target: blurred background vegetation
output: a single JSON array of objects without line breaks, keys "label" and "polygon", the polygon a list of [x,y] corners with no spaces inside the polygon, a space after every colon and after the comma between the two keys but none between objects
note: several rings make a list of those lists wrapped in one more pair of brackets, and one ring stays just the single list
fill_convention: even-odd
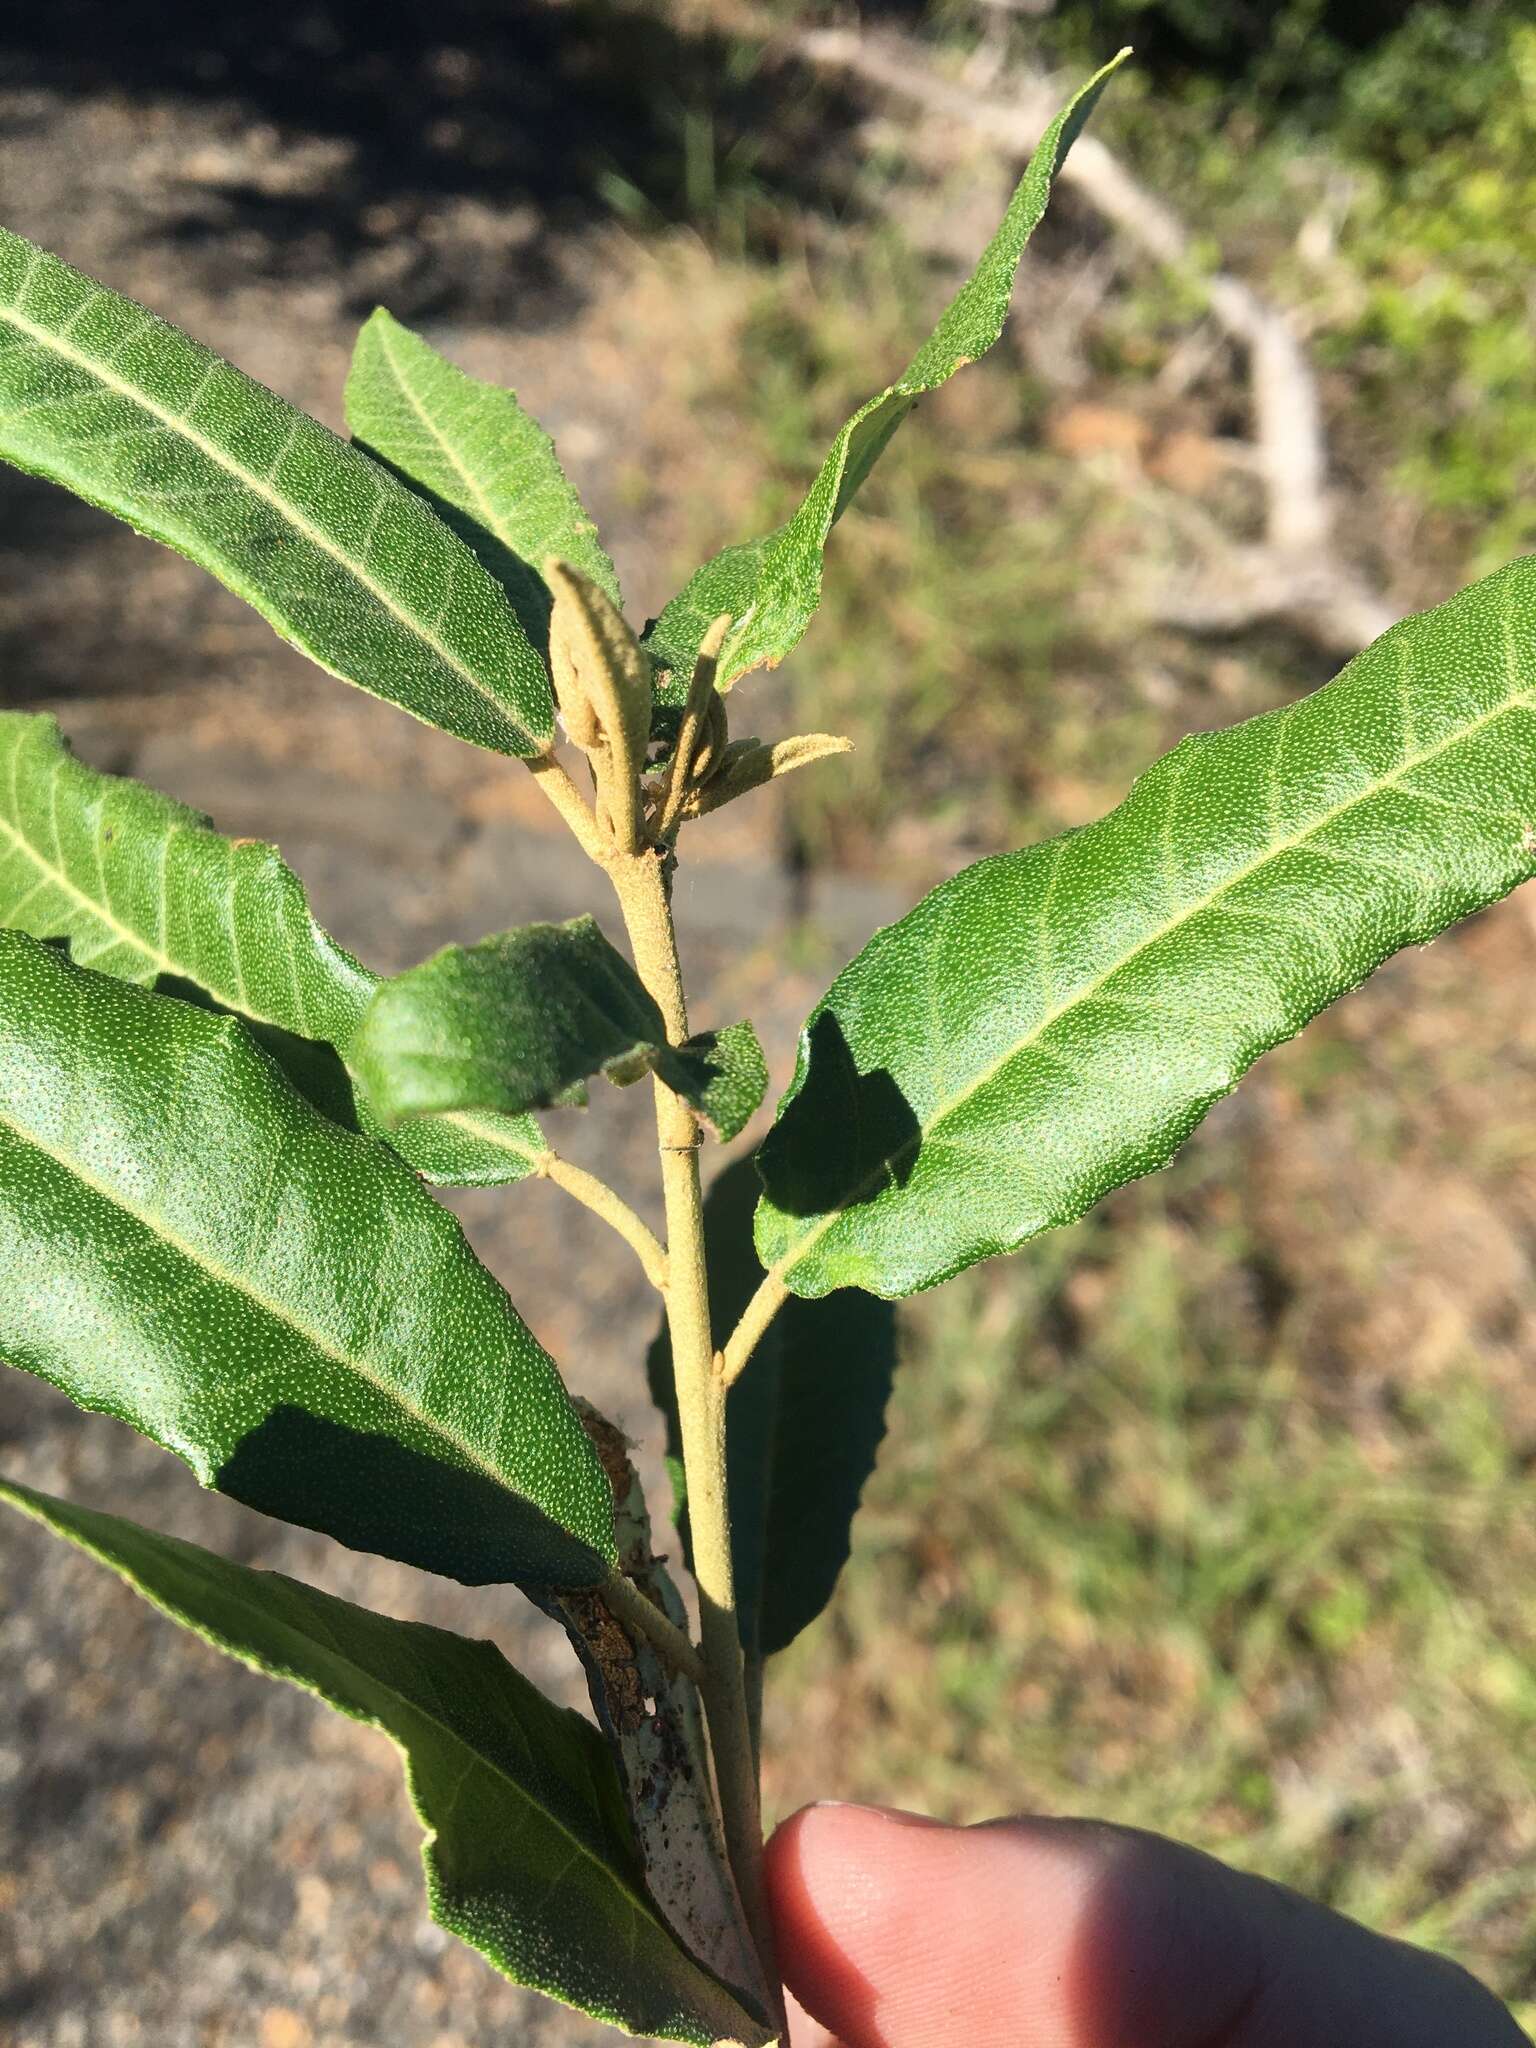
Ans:
[{"label": "blurred background vegetation", "polygon": [[[1248,716],[1327,679],[1349,635],[1278,600],[1203,625],[1180,594],[1215,586],[1263,540],[1265,497],[1254,454],[1250,364],[1212,316],[1208,281],[1218,273],[1262,294],[1303,344],[1325,425],[1332,558],[1388,615],[1418,609],[1536,542],[1536,4],[1532,0],[440,0],[432,8],[232,1],[213,15],[147,0],[60,0],[11,26],[1,53],[14,223],[127,286],[331,418],[355,319],[377,300],[538,402],[609,534],[637,612],[654,611],[703,552],[782,518],[852,406],[901,366],[989,230],[1018,162],[986,134],[811,54],[816,29],[856,30],[922,77],[1006,108],[1020,81],[1079,74],[1127,40],[1137,59],[1104,104],[1095,131],[1143,191],[1173,206],[1193,241],[1171,271],[1067,188],[1028,257],[1003,344],[921,410],[833,543],[826,604],[803,649],[772,679],[753,679],[753,726],[847,730],[859,748],[788,785],[749,825],[751,856],[793,878],[830,874],[901,904],[958,864],[1089,818],[1154,754],[1191,730]],[[920,1301],[907,1314],[891,1433],[831,1612],[782,1660],[769,1694],[769,1801],[776,1812],[818,1794],[908,1802],[957,1818],[1017,1807],[1100,1813],[1170,1831],[1301,1886],[1372,1924],[1446,1948],[1536,2020],[1536,915],[1519,898],[1401,963],[1261,1067],[1175,1166],[1077,1227]],[[138,599],[89,517],[29,497],[47,539],[80,580],[31,585],[38,525],[0,557],[12,700],[100,706],[131,695],[135,719],[226,719],[197,696],[207,653]],[[266,655],[216,608],[208,629],[224,670],[252,688]],[[311,701],[286,670],[266,702],[291,738]]]}]

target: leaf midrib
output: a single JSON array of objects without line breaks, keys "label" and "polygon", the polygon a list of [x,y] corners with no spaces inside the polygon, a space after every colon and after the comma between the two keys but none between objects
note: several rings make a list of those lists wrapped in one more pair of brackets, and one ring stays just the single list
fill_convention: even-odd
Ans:
[{"label": "leaf midrib", "polygon": [[59,887],[91,915],[168,974],[179,972],[179,964],[120,921],[106,906],[99,903],[60,869],[44,857],[31,840],[0,812],[0,830],[33,865],[50,885]]},{"label": "leaf midrib", "polygon": [[[313,1643],[339,1660],[350,1671],[375,1684],[381,1684],[410,1711],[432,1726],[451,1746],[468,1757],[470,1767],[481,1766],[512,1791],[519,1802],[542,1816],[603,1876],[614,1882],[638,1917],[649,1921],[660,1933],[669,1933],[630,1881],[615,1871],[562,1817],[545,1805],[501,1764],[494,1761],[430,1707],[425,1706],[369,1672],[342,1649],[325,1644],[288,1621],[278,1623],[285,1634],[303,1643]],[[285,1672],[283,1679],[312,1694],[334,1710],[336,1704],[313,1682]],[[369,1722],[399,1746],[408,1772],[414,1760],[391,1731],[369,1716]],[[236,1657],[263,1675],[275,1675],[258,1661],[235,1650]],[[241,1593],[236,1596],[236,1606],[261,1618],[261,1611]],[[161,1607],[136,1579],[135,1589]],[[433,1827],[430,1841],[435,1841],[440,1831]],[[189,1625],[179,1616],[171,1616],[183,1626]],[[423,1825],[431,1826],[422,1813]],[[519,1729],[525,1743],[530,1739]]]},{"label": "leaf midrib", "polygon": [[547,1146],[535,1151],[517,1142],[509,1135],[483,1123],[471,1113],[454,1111],[440,1113],[424,1121],[435,1121],[439,1119],[462,1129],[469,1135],[535,1163],[543,1158],[554,1156]]},{"label": "leaf midrib", "polygon": [[467,466],[409,383],[394,352],[388,328],[380,328],[379,333],[381,346],[392,377],[407,403],[430,435],[453,471],[459,476],[480,507],[487,530],[510,551],[515,553],[509,534],[504,528],[492,499],[477,477]]},{"label": "leaf midrib", "polygon": [[179,1254],[214,1283],[241,1295],[336,1366],[353,1371],[427,1431],[461,1453],[466,1462],[493,1480],[502,1491],[510,1491],[505,1474],[474,1446],[410,1399],[397,1381],[384,1378],[369,1362],[339,1349],[331,1339],[171,1229],[165,1219],[137,1207],[116,1190],[86,1171],[78,1160],[44,1143],[0,1110],[0,1125],[22,1146],[32,1149]]},{"label": "leaf midrib", "polygon": [[[55,332],[32,321],[14,302],[0,309],[0,318],[85,372],[201,451],[211,462],[282,515],[298,533],[345,570],[377,599],[385,611],[425,644],[495,710],[502,721],[522,731],[520,723],[502,702],[424,622],[401,608],[391,593],[361,564],[307,518],[289,498],[233,461],[227,453],[192,427],[189,420],[166,409],[142,389],[109,371],[101,360],[76,349]],[[320,425],[295,410],[295,424]],[[19,289],[24,294],[35,270],[35,263]],[[101,287],[95,287],[98,296],[111,296]],[[73,318],[91,301],[85,300]],[[223,361],[214,355],[213,365]]]},{"label": "leaf midrib", "polygon": [[1096,998],[1113,979],[1143,954],[1207,910],[1269,863],[1300,847],[1352,810],[1373,801],[1418,768],[1470,741],[1480,730],[1513,712],[1534,707],[1536,690],[1516,690],[1443,741],[1405,758],[1393,771],[1323,814],[1305,828],[1271,845],[1202,898],[1185,907],[1114,962],[1104,973],[1073,991],[959,1091],[940,1104],[901,1147],[885,1156],[853,1185],[845,1196],[767,1270],[770,1277],[778,1282],[832,1229],[847,1208],[864,1198],[898,1161],[915,1155],[944,1121],[961,1109],[1007,1065],[1040,1040],[1065,1015]]}]

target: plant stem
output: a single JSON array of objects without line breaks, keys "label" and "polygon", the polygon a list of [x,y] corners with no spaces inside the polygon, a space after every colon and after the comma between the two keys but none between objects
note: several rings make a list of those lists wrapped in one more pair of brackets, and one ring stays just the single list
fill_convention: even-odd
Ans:
[{"label": "plant stem", "polygon": [[538,786],[559,814],[585,852],[600,865],[606,865],[609,857],[607,845],[591,809],[563,764],[553,753],[529,759],[526,763]]},{"label": "plant stem", "polygon": [[633,1248],[650,1283],[664,1295],[667,1287],[668,1259],[664,1247],[638,1214],[612,1188],[592,1174],[549,1150],[536,1158],[535,1173],[559,1187],[607,1223]]},{"label": "plant stem", "polygon": [[722,1351],[719,1375],[726,1390],[736,1381],[778,1310],[788,1298],[789,1291],[772,1272],[763,1278]]},{"label": "plant stem", "polygon": [[[763,1880],[762,1831],[757,1770],[736,1614],[725,1457],[725,1393],[710,1329],[696,1118],[686,1103],[656,1081],[657,1123],[667,1220],[669,1279],[666,1300],[685,1470],[705,1669],[701,1690],[708,1719],[727,1848],[747,1918],[771,1984],[778,1982]],[[662,1010],[671,1043],[681,1044],[689,1031],[662,856],[649,851],[609,865],[641,979]]]},{"label": "plant stem", "polygon": [[702,1691],[706,1683],[706,1667],[698,1651],[687,1636],[630,1580],[619,1571],[598,1589],[621,1621],[648,1638],[667,1662],[689,1679]]}]

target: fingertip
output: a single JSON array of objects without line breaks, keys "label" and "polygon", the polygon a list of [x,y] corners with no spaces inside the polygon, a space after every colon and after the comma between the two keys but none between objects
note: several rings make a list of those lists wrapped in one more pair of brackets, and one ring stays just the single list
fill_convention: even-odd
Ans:
[{"label": "fingertip", "polygon": [[[1204,2048],[1349,2041],[1353,2048],[1406,2048],[1524,2040],[1506,2012],[1473,1980],[1424,1954],[1383,1939],[1298,1896],[1161,1838],[1096,1822],[1015,1819],[962,1830],[871,1807],[816,1806],[783,1823],[767,1849],[770,1895],[785,1980],[803,2008],[845,2048],[1094,2048]],[[791,2034],[797,2048],[831,2048],[819,2030]]]},{"label": "fingertip", "polygon": [[1227,1892],[1232,1874],[1169,1843],[1096,1823],[1022,1819],[958,1829],[879,1809],[820,1805],[801,1810],[779,1829],[769,1847],[769,1882],[782,1970],[797,1999],[848,2048],[993,2048],[1027,2039],[1040,2048],[1122,2048],[1129,2038],[1179,2048],[1216,2038],[1252,1991],[1254,1945]]},{"label": "fingertip", "polygon": [[848,2026],[851,2014],[868,2004],[872,1989],[861,1969],[861,1958],[895,1908],[898,1914],[905,1870],[880,1852],[882,1833],[901,1819],[922,1825],[921,1816],[897,1816],[885,1810],[827,1801],[802,1808],[778,1826],[765,1849],[768,1893],[782,1972],[793,1995],[829,2027]]},{"label": "fingertip", "polygon": [[[1078,1883],[1070,1860],[1046,1843],[1020,1885],[1016,1849],[1002,1834],[949,1827],[917,1815],[860,1806],[819,1805],[800,1810],[778,1829],[768,1847],[768,1882],[783,1975],[802,2006],[850,2048],[977,2048],[981,2042],[1018,2040],[1021,2026],[1040,2025],[1042,2042],[1065,2039],[1050,2017],[1060,2001],[1062,1973],[1057,1930],[1072,1919]],[[1037,1915],[1030,1905],[1030,1884],[1044,1884],[1053,1894],[1052,1909]]]}]

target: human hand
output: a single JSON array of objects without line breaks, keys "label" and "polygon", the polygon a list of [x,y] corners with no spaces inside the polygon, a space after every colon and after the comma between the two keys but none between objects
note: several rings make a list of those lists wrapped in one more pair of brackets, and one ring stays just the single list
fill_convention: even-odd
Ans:
[{"label": "human hand", "polygon": [[965,1830],[871,1808],[824,1805],[806,1808],[779,1827],[768,1848],[768,1879],[781,1968],[798,2007],[791,2015],[791,2048],[1128,2048],[1531,2048],[1528,2038],[1487,1989],[1443,1958],[1376,1935],[1276,1884],[1243,1874],[1163,1838],[1089,1821],[1001,1820]]}]

